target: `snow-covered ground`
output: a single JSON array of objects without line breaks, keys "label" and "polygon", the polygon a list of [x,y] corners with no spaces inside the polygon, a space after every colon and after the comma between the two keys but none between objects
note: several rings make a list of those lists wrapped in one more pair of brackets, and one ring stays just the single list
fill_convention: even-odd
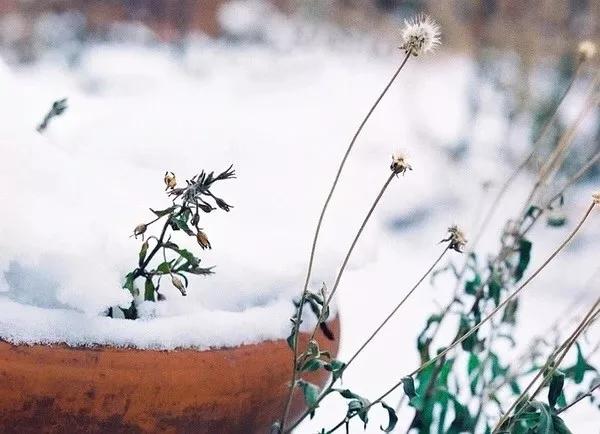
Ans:
[{"label": "snow-covered ground", "polygon": [[[356,126],[401,59],[401,52],[385,49],[374,55],[372,47],[350,41],[341,49],[313,43],[284,51],[267,46],[195,41],[183,52],[124,44],[88,46],[78,66],[70,67],[53,55],[27,67],[0,66],[0,186],[0,337],[18,342],[108,343],[153,347],[233,345],[288,335],[291,298],[300,293],[312,232],[334,170]],[[332,281],[351,240],[370,205],[388,175],[392,152],[400,149],[409,155],[414,170],[394,181],[362,237],[340,286],[338,304],[342,319],[341,359],[351,354],[437,256],[447,227],[456,222],[472,233],[491,195],[482,195],[481,184],[491,180],[496,188],[513,168],[506,156],[526,153],[524,140],[502,144],[506,123],[496,101],[501,97],[489,89],[481,95],[485,108],[477,123],[468,154],[460,162],[452,159],[452,147],[463,138],[468,117],[467,89],[475,69],[471,59],[442,51],[434,56],[411,60],[366,127],[350,159],[327,217],[317,251],[313,288]],[[200,221],[214,248],[201,254],[204,264],[217,266],[215,276],[192,278],[186,299],[174,289],[166,290],[167,300],[147,309],[146,318],[135,323],[100,316],[109,305],[128,303],[128,294],[121,287],[123,276],[135,265],[140,242],[129,237],[135,225],[150,219],[149,209],[168,205],[162,178],[166,169],[175,172],[181,181],[201,171],[224,169],[233,163],[239,177],[215,188],[236,207],[229,213],[212,212]],[[435,304],[445,302],[450,290],[441,278],[436,286],[424,285],[346,373],[343,382],[365,396],[376,396],[416,366],[415,336]],[[529,288],[523,299],[518,337],[523,341],[542,331],[582,289],[598,267],[599,216],[596,210],[578,239]],[[594,185],[583,185],[568,193],[565,207],[570,223],[559,229],[539,227],[534,232],[533,268],[542,261],[562,239],[589,204]],[[494,251],[502,222],[514,213],[528,191],[531,179],[523,174],[505,200],[482,247],[482,254]],[[337,422],[345,410],[341,399],[325,400],[316,419],[298,430],[308,433]],[[53,101],[68,96],[68,110],[41,135],[34,130]],[[566,415],[575,433],[594,432],[593,411],[583,405]],[[595,129],[592,115],[583,125],[582,132]],[[374,409],[369,432],[379,432]],[[575,86],[574,105],[585,87]]]}]

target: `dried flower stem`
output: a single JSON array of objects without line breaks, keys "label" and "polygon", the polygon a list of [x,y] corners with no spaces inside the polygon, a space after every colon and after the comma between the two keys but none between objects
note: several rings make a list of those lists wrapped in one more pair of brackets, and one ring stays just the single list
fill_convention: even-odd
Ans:
[{"label": "dried flower stem", "polygon": [[[600,303],[599,297],[588,312],[569,337],[565,340],[561,346],[554,351],[545,364],[537,373],[527,386],[500,419],[492,432],[495,433],[505,424],[509,417],[512,410],[521,402],[525,399],[529,401],[534,399],[537,394],[546,383],[558,367],[571,347],[575,342],[579,336],[591,323],[590,319],[593,315]],[[543,381],[534,392],[531,397],[527,397],[528,392],[542,375],[544,375]],[[516,417],[520,412],[517,412],[514,417]],[[551,365],[554,366],[550,369]]]},{"label": "dried flower stem", "polygon": [[[390,184],[392,180],[396,177],[396,173],[392,172],[385,182],[371,206],[351,244],[336,278],[335,283],[328,297],[324,302],[324,306],[328,306],[330,303],[338,287],[346,267],[353,251],[363,231],[371,217],[380,200]],[[298,420],[287,429],[282,429],[283,433],[291,432],[304,418],[310,414],[311,409],[308,409]],[[309,341],[314,339],[317,330],[320,323],[324,321],[323,314],[327,309],[322,309]],[[333,383],[323,392],[316,404],[322,400],[331,389]],[[426,277],[424,275],[421,281]]]},{"label": "dried flower stem", "polygon": [[[296,317],[297,321],[294,326],[292,335],[297,337],[304,307],[313,266],[317,242],[319,237],[320,231],[325,214],[339,180],[342,171],[353,147],[358,137],[372,114],[392,85],[410,57],[408,52],[390,80],[372,106],[354,134],[337,170],[334,180],[320,214],[315,231],[310,252],[307,272],[298,310]],[[281,431],[285,432],[285,426],[289,413],[295,386],[297,380],[298,338],[294,339],[293,369],[292,380],[290,384],[289,393],[286,403],[281,421]]]},{"label": "dried flower stem", "polygon": [[513,299],[555,258],[574,237],[581,228],[595,207],[593,202],[587,210],[582,218],[573,230],[559,246],[554,251],[533,273],[528,279],[515,290],[492,311],[483,319],[445,349],[413,371],[396,383],[368,406],[369,408],[385,399],[390,394],[403,384],[405,377],[412,377],[442,358],[457,346],[467,339],[486,323],[509,302]]},{"label": "dried flower stem", "polygon": [[600,388],[600,382],[599,382],[594,386],[587,392],[583,394],[578,397],[572,402],[557,411],[557,415],[569,409],[579,402],[587,397],[593,396],[592,395],[592,393],[599,388]]},{"label": "dried flower stem", "polygon": [[[346,267],[357,243],[380,200],[390,184],[392,180],[396,177],[396,173],[392,172],[388,177],[375,199],[363,221],[352,242],[350,247],[347,252],[336,278],[334,285],[324,305],[328,307],[332,299],[337,290]],[[327,309],[322,309],[316,325],[311,335],[311,339],[314,339],[319,324],[324,320],[323,314]]]},{"label": "dried flower stem", "polygon": [[405,296],[402,299],[384,320],[354,354],[348,361],[344,369],[346,369],[352,362],[372,340],[380,331],[386,324],[396,313],[400,308],[414,292],[437,265],[442,259],[448,251],[450,247],[448,244],[444,249],[440,255]]},{"label": "dried flower stem", "polygon": [[[469,252],[474,251],[478,242],[485,231],[505,194],[514,181],[523,169],[528,166],[540,149],[540,145],[543,139],[556,119],[560,108],[565,99],[579,75],[581,68],[583,62],[579,62],[568,85],[558,101],[550,118],[546,121],[537,137],[533,143],[533,148],[529,154],[509,176],[505,181],[493,200],[491,205],[482,222],[474,238],[470,244]],[[460,274],[462,276],[466,270],[466,265],[464,269]]]}]

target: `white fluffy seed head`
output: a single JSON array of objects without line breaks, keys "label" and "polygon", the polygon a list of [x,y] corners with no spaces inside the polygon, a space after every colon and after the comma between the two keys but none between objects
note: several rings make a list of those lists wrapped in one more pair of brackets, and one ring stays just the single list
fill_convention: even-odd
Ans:
[{"label": "white fluffy seed head", "polygon": [[409,20],[405,20],[404,26],[402,33],[403,44],[401,47],[406,53],[414,56],[418,56],[433,51],[437,46],[441,44],[440,37],[440,29],[437,23],[427,15],[420,15]]}]

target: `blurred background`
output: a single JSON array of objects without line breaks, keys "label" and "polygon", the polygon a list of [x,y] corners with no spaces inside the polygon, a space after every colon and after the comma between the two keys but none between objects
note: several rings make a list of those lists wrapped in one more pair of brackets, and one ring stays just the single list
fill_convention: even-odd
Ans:
[{"label": "blurred background", "polygon": [[[230,215],[207,224],[214,249],[205,255],[220,267],[214,277],[191,293],[183,310],[199,305],[238,313],[249,306],[264,306],[281,297],[287,307],[302,280],[311,233],[333,171],[352,133],[401,60],[400,33],[403,22],[421,12],[431,15],[442,28],[442,47],[433,55],[411,60],[365,130],[351,158],[322,233],[313,285],[330,281],[380,182],[387,174],[390,153],[399,149],[407,152],[415,169],[392,187],[358,246],[338,296],[343,328],[341,358],[351,354],[436,255],[447,226],[456,222],[473,234],[499,186],[526,155],[572,80],[578,60],[577,47],[583,39],[600,40],[600,0],[481,0],[477,1],[349,0],[0,0],[1,116],[2,185],[25,185],[14,215],[4,215],[0,231],[0,264],[12,279],[6,286],[14,299],[46,307],[66,306],[97,313],[121,292],[119,281],[138,248],[126,238],[149,204],[162,199],[162,175],[168,168],[184,178],[201,168],[218,170],[234,163],[241,178],[227,190],[236,208]],[[554,319],[574,298],[584,304],[597,291],[600,226],[594,220],[523,298],[517,335],[522,346],[549,326],[539,317]],[[451,296],[451,283],[442,279],[420,291],[343,378],[368,397],[386,390],[395,374],[412,370],[419,359],[414,342],[428,315]],[[520,207],[544,158],[580,112],[598,70],[596,60],[585,63],[548,134],[540,144],[542,151],[515,183],[480,244],[480,259],[495,252],[503,225]],[[562,228],[546,221],[534,230],[533,267],[540,263],[566,235],[599,185],[600,167],[597,163],[565,197],[565,206],[551,217],[567,223]],[[578,128],[572,147],[557,179],[564,181],[600,150],[600,114],[594,105]],[[598,413],[588,405],[570,410],[565,418],[575,433],[598,433]],[[345,410],[344,402],[325,402],[318,417],[298,431],[309,433],[336,422]],[[39,285],[22,285],[29,272],[15,272],[15,260],[39,273],[52,270],[45,301],[40,301]],[[34,129],[54,100],[68,96],[69,109],[40,135]],[[104,279],[89,282],[88,270],[96,267],[99,251]],[[41,226],[33,219],[51,207],[54,211]],[[504,349],[506,366],[522,347]],[[274,319],[287,331],[289,310]],[[86,216],[65,225],[61,223],[74,215]],[[451,325],[441,339],[451,338],[455,330]],[[49,184],[32,183],[42,173]],[[379,420],[367,429],[379,433]],[[588,348],[599,341],[596,329]],[[70,238],[86,245],[85,253]],[[85,179],[85,189],[72,179]],[[400,420],[411,420],[409,409]]]}]

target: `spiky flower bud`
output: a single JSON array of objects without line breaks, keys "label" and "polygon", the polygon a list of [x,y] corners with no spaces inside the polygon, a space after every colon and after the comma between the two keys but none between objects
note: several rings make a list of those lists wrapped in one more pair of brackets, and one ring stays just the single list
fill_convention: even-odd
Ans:
[{"label": "spiky flower bud", "polygon": [[449,246],[448,248],[456,251],[462,254],[464,245],[466,245],[467,241],[463,232],[457,225],[453,225],[447,229],[449,234],[448,238],[442,240],[441,242],[449,242]]},{"label": "spiky flower bud", "polygon": [[202,230],[198,230],[196,237],[198,243],[201,247],[202,249],[206,249],[206,248],[210,249],[212,248],[210,243],[206,235]]},{"label": "spiky flower bud", "polygon": [[595,205],[600,205],[600,191],[596,192],[597,193],[592,194],[592,198]]},{"label": "spiky flower bud", "polygon": [[589,40],[584,40],[579,43],[577,48],[577,52],[580,62],[588,61],[595,57],[597,53],[597,45],[593,41]]},{"label": "spiky flower bud", "polygon": [[177,185],[176,178],[175,174],[172,172],[167,172],[169,171],[165,172],[164,181],[166,188],[165,190],[169,190],[169,189],[173,190],[176,186]]},{"label": "spiky flower bud", "polygon": [[172,275],[171,277],[173,286],[174,286],[180,291],[183,296],[186,296],[187,294],[186,289],[183,283],[179,277]]},{"label": "spiky flower bud", "polygon": [[140,224],[134,228],[134,237],[136,238],[141,235],[143,238],[143,234],[146,232],[147,228],[147,225],[145,224]]},{"label": "spiky flower bud", "polygon": [[402,33],[403,44],[401,47],[406,53],[414,56],[418,56],[433,51],[440,43],[440,29],[436,22],[427,15],[420,15],[412,19],[405,21]]},{"label": "spiky flower bud", "polygon": [[392,155],[392,162],[390,168],[396,175],[400,174],[404,174],[408,170],[412,170],[411,165],[407,163],[406,158],[403,154],[399,154]]}]

